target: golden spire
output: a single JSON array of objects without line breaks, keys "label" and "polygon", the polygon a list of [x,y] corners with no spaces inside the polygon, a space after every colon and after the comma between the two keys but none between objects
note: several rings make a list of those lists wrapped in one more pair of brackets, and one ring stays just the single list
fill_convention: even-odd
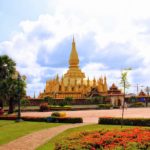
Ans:
[{"label": "golden spire", "polygon": [[96,86],[96,80],[94,76],[93,82],[93,86]]},{"label": "golden spire", "polygon": [[90,81],[88,76],[87,82],[87,86],[91,85],[90,84]]},{"label": "golden spire", "polygon": [[56,77],[56,81],[59,82],[59,75],[57,73]]},{"label": "golden spire", "polygon": [[72,48],[70,56],[69,63],[70,67],[78,67],[79,61],[78,54],[76,49],[75,40],[74,42],[74,38],[73,36],[72,47]]},{"label": "golden spire", "polygon": [[107,92],[108,89],[107,84],[107,79],[105,75],[104,80],[104,92]]}]

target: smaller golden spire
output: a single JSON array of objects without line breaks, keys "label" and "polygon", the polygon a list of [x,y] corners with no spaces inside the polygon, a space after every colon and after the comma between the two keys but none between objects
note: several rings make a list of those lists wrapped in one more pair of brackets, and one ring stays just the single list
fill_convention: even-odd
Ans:
[{"label": "smaller golden spire", "polygon": [[96,80],[94,76],[93,83],[94,88],[96,85]]},{"label": "smaller golden spire", "polygon": [[59,82],[59,75],[57,73],[56,77],[56,81]]},{"label": "smaller golden spire", "polygon": [[107,92],[108,90],[107,83],[107,79],[105,75],[104,78],[104,92]]},{"label": "smaller golden spire", "polygon": [[61,83],[62,85],[64,81],[64,78],[62,74]]},{"label": "smaller golden spire", "polygon": [[91,85],[90,84],[90,81],[88,76],[87,82],[87,86]]}]

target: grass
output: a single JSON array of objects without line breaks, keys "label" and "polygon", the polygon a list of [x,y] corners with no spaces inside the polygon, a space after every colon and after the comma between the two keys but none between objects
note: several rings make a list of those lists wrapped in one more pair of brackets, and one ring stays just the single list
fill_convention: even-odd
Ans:
[{"label": "grass", "polygon": [[[73,134],[77,132],[92,131],[102,130],[106,129],[104,130],[109,129],[109,130],[114,129],[121,129],[120,125],[116,126],[118,125],[100,125],[94,124],[92,125],[88,125],[84,126],[71,129],[69,129],[64,132],[53,138],[47,143],[43,145],[36,149],[39,150],[53,150],[55,146],[55,143],[59,141],[63,141],[63,139],[69,136],[71,136],[71,134]],[[128,128],[132,128],[135,126],[124,126],[123,129]]]},{"label": "grass", "polygon": [[25,122],[27,121],[16,123],[18,122],[12,121],[10,121],[0,120],[0,145],[7,143],[20,137],[33,132],[44,129],[53,127],[61,125],[60,123],[58,124],[59,123],[54,123],[38,122]]}]

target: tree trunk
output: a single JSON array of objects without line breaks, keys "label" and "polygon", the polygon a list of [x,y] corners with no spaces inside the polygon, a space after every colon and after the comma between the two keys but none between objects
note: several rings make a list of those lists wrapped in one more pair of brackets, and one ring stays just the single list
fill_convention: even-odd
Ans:
[{"label": "tree trunk", "polygon": [[9,107],[8,114],[12,114],[14,111],[14,100],[10,98],[9,103]]},{"label": "tree trunk", "polygon": [[4,101],[0,100],[0,107],[3,108],[3,102]]}]

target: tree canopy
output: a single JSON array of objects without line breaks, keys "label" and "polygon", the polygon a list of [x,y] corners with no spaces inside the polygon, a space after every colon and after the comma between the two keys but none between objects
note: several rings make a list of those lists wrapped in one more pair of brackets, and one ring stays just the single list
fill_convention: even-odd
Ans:
[{"label": "tree canopy", "polygon": [[2,104],[4,102],[9,104],[9,111],[12,112],[13,112],[13,107],[18,99],[18,94],[20,94],[20,98],[25,96],[26,94],[25,88],[26,86],[25,80],[22,77],[19,81],[18,78],[19,72],[16,71],[16,65],[15,61],[13,61],[10,57],[6,55],[2,55],[1,57],[0,55],[0,99]]}]

